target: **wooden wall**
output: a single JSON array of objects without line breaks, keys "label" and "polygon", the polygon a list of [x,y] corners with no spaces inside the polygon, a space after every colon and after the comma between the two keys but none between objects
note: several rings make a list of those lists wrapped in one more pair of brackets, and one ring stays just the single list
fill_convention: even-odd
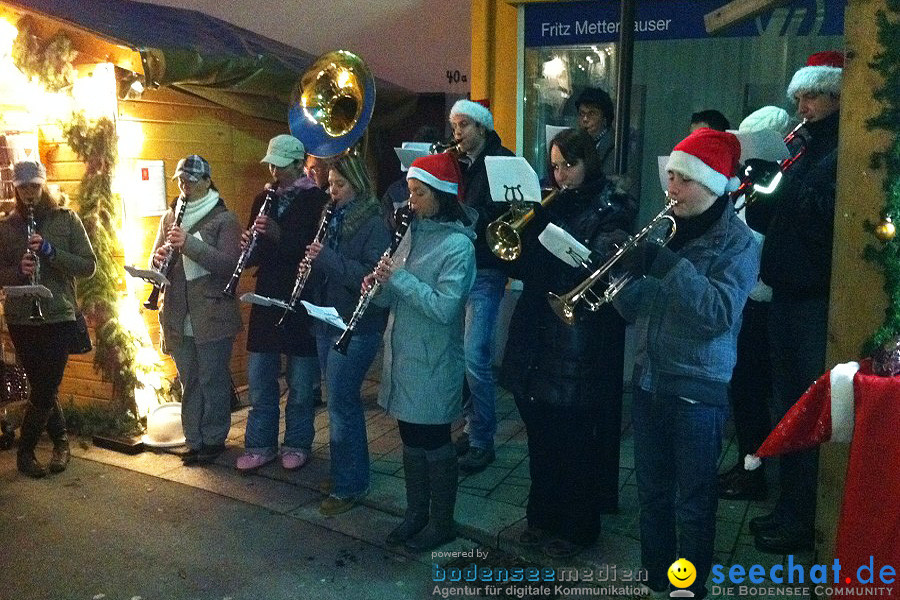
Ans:
[{"label": "wooden wall", "polygon": [[[287,125],[245,116],[185,93],[170,89],[146,90],[140,99],[119,102],[118,119],[120,132],[132,129],[124,124],[138,124],[143,136],[143,143],[133,155],[119,157],[122,165],[130,159],[164,160],[166,178],[171,176],[179,159],[190,154],[200,154],[210,162],[213,180],[227,204],[237,215],[242,224],[248,222],[251,200],[269,178],[268,170],[259,161],[264,154],[268,140],[274,135],[287,132]],[[41,156],[47,165],[49,180],[74,199],[85,167],[62,139],[60,129],[53,125],[41,126]],[[112,398],[112,386],[93,371],[92,354],[71,356],[60,390],[60,401],[72,400],[78,405],[105,402]],[[244,332],[236,338],[231,364],[234,383],[239,386],[245,385],[247,356]],[[140,218],[140,265],[145,264],[155,237],[159,216]],[[140,308],[155,346],[159,348],[158,313]],[[170,380],[175,374],[174,363],[167,356],[163,369]],[[177,184],[167,179],[167,196],[170,200],[178,194]],[[240,293],[254,287],[249,272],[241,282]],[[151,289],[148,283],[136,302],[142,303]],[[127,212],[129,204],[128,190],[122,189],[122,199]],[[245,326],[250,308],[242,304]],[[117,263],[124,264],[125,256],[116,256]],[[122,271],[122,290],[127,275]]]}]

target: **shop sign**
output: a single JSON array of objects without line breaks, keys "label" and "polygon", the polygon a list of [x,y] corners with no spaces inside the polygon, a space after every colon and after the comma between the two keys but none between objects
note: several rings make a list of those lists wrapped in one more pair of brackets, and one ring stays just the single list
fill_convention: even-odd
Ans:
[{"label": "shop sign", "polygon": [[[610,43],[618,40],[620,23],[619,14],[620,0],[596,0],[583,2],[541,3],[525,5],[525,46],[532,47]],[[733,26],[714,37],[843,35],[845,0],[794,0],[789,3]],[[711,38],[704,27],[704,15],[726,5],[726,0],[638,0],[635,13],[635,40],[642,41]]]}]

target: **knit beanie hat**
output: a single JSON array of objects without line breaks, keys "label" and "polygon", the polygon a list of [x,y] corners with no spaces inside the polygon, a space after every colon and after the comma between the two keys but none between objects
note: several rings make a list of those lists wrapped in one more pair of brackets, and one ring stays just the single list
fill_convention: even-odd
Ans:
[{"label": "knit beanie hat", "polygon": [[438,190],[458,196],[461,175],[457,161],[450,153],[438,153],[417,158],[412,163],[407,173],[406,179],[416,179]]},{"label": "knit beanie hat", "polygon": [[736,176],[736,172],[741,153],[740,143],[735,135],[706,128],[701,128],[696,130],[675,146],[666,164],[665,171],[674,171],[707,187],[718,196],[738,188],[740,181]]},{"label": "knit beanie hat", "polygon": [[763,106],[750,114],[740,123],[738,131],[743,132],[754,132],[769,129],[775,130],[783,136],[787,133],[788,127],[790,123],[790,116],[784,109],[774,106]]},{"label": "knit beanie hat", "polygon": [[489,132],[494,130],[493,116],[490,111],[485,105],[488,101],[473,101],[462,99],[456,102],[451,109],[450,113],[450,117],[457,115],[464,115],[469,117],[486,128]]},{"label": "knit beanie hat", "polygon": [[794,75],[787,89],[787,97],[793,101],[796,92],[814,92],[840,95],[842,72],[844,64],[844,54],[838,51],[823,51],[812,54],[808,57],[806,65],[798,70]]}]

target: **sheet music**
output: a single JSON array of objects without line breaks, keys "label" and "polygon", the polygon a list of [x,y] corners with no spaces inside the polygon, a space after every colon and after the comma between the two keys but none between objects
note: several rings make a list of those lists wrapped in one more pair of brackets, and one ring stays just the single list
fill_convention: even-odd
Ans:
[{"label": "sheet music", "polygon": [[541,203],[542,197],[538,175],[524,157],[486,156],[485,164],[491,196],[493,202],[512,202],[516,201]]},{"label": "sheet music", "polygon": [[578,267],[582,266],[582,262],[587,262],[590,254],[590,250],[563,229],[552,223],[550,223],[541,233],[538,238],[542,245],[555,256],[564,262],[574,267]]},{"label": "sheet music", "polygon": [[7,286],[2,288],[4,293],[7,298],[11,298],[29,296],[37,296],[43,298],[52,298],[53,294],[48,288],[43,285],[21,285],[19,286]]},{"label": "sheet music", "polygon": [[143,269],[130,265],[125,265],[124,268],[129,275],[146,280],[159,286],[165,286],[170,284],[169,280],[164,275],[158,271],[147,269]]},{"label": "sheet music", "polygon": [[287,302],[282,300],[259,295],[257,294],[248,292],[240,296],[240,301],[267,307],[273,306],[287,310],[290,310]]},{"label": "sheet music", "polygon": [[314,305],[306,301],[302,300],[300,301],[309,315],[324,322],[336,327],[342,331],[346,330],[347,326],[334,307],[322,307]]}]

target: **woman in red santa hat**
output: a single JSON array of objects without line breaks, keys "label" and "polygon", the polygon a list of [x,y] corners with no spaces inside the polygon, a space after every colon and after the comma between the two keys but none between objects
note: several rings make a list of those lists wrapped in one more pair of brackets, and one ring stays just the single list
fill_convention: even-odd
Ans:
[{"label": "woman in red santa hat", "polygon": [[734,135],[701,127],[675,146],[667,163],[669,197],[677,202],[672,211],[678,230],[667,246],[648,242],[632,253],[625,268],[638,277],[623,289],[613,302],[624,318],[636,325],[633,414],[635,462],[639,496],[642,564],[649,574],[647,586],[659,592],[667,587],[667,570],[677,558],[686,558],[696,567],[696,581],[689,587],[697,599],[707,596],[706,582],[712,563],[717,501],[717,464],[728,403],[728,386],[736,359],[736,343],[744,303],[756,283],[758,247],[748,227],[736,216],[727,194],[738,186],[735,171],[740,155],[740,144]]},{"label": "woman in red santa hat", "polygon": [[397,421],[402,442],[407,504],[404,521],[388,535],[387,542],[393,545],[404,543],[410,551],[424,551],[446,543],[455,537],[454,512],[457,490],[458,468],[456,454],[450,435],[451,424],[461,416],[461,395],[465,369],[463,337],[466,300],[475,280],[474,224],[477,217],[476,211],[461,204],[458,199],[460,176],[456,159],[445,153],[415,159],[408,172],[409,206],[415,217],[393,257],[383,257],[373,273],[364,280],[363,287],[368,290],[376,280],[382,285],[373,302],[391,308],[384,339],[384,357],[379,402]]}]

